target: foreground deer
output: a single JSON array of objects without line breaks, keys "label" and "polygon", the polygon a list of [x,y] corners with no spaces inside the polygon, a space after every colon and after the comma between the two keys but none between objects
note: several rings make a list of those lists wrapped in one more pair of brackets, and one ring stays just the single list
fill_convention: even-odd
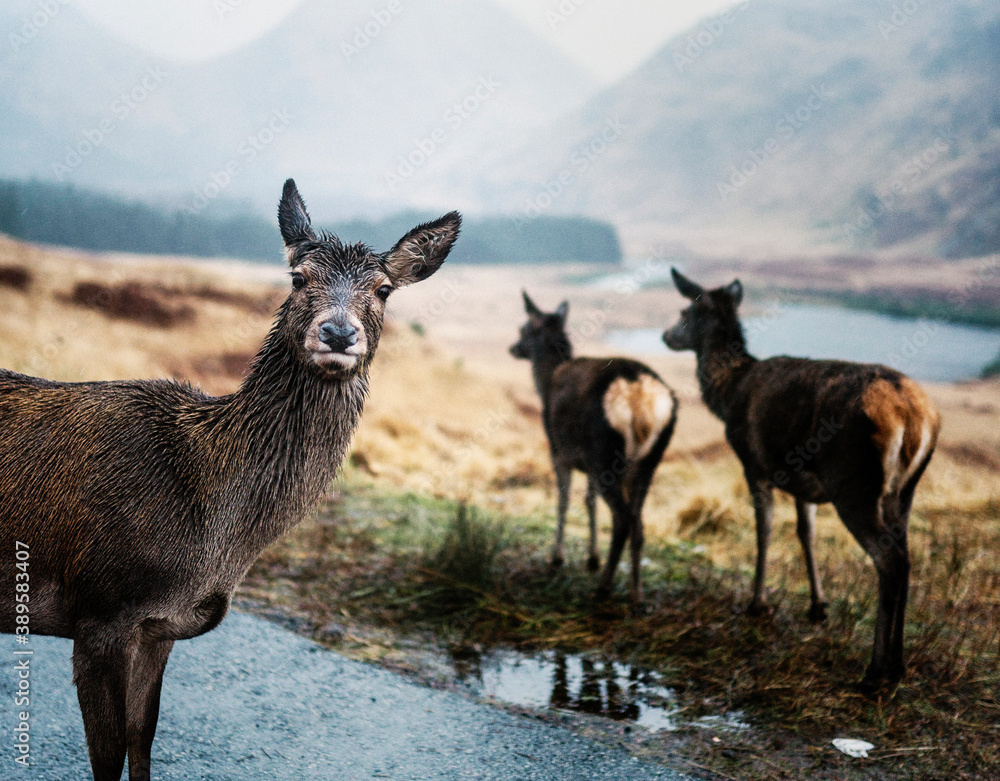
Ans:
[{"label": "foreground deer", "polygon": [[386,300],[393,290],[431,276],[443,262],[459,232],[460,216],[454,212],[411,231],[384,255],[314,231],[293,180],[285,182],[278,220],[291,270],[292,289],[239,391],[217,399],[172,381],[57,383],[0,370],[0,631],[15,632],[15,545],[30,549],[30,632],[73,638],[73,667],[95,781],[119,779],[127,752],[130,781],[150,779],[150,752],[157,721],[162,674],[174,641],[198,636],[216,627],[228,611],[233,592],[263,548],[291,528],[323,494],[340,465],[366,398],[368,369],[380,337]]},{"label": "foreground deer", "polygon": [[563,564],[565,521],[573,469],[584,472],[588,479],[586,502],[590,532],[589,570],[596,571],[599,566],[596,538],[596,498],[599,493],[612,511],[613,528],[611,545],[598,590],[598,599],[608,596],[625,543],[631,536],[631,600],[636,607],[642,600],[640,557],[644,540],[641,512],[654,473],[673,434],[677,406],[674,394],[651,369],[636,361],[622,358],[572,358],[572,348],[564,330],[569,306],[564,301],[554,313],[544,313],[523,293],[528,320],[521,330],[521,339],[509,349],[514,357],[531,360],[535,384],[543,403],[543,419],[558,487],[557,528],[552,563],[555,568]]},{"label": "foreground deer", "polygon": [[843,522],[874,562],[878,574],[879,600],[873,654],[861,686],[868,691],[903,678],[903,632],[910,566],[907,543],[908,518],[915,488],[930,460],[939,433],[939,415],[919,386],[907,377],[885,366],[781,356],[759,360],[748,354],[737,310],[743,295],[739,281],[708,292],[673,269],[673,279],[680,293],[693,302],[683,311],[679,322],[663,334],[664,343],[672,350],[694,350],[697,357],[697,375],[705,403],[725,424],[726,437],[742,464],[755,506],[758,554],[750,614],[764,612],[765,572],[775,486],[796,497],[797,529],[804,553],[811,587],[811,620],[824,620],[827,608],[813,554],[816,503],[832,502]]}]

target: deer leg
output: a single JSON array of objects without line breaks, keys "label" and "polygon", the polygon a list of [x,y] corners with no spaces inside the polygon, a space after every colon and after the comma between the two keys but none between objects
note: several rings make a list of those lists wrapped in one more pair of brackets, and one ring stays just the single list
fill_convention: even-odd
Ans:
[{"label": "deer leg", "polygon": [[619,487],[609,487],[602,491],[602,496],[609,505],[612,515],[612,537],[607,559],[601,576],[596,594],[597,599],[605,599],[610,594],[615,573],[626,542],[634,527],[631,514]]},{"label": "deer leg", "polygon": [[638,514],[633,514],[631,518],[632,525],[630,542],[631,548],[631,601],[634,609],[643,603],[642,579],[641,564],[644,541],[644,533],[641,518]]},{"label": "deer leg", "polygon": [[126,728],[126,708],[127,690],[135,649],[127,641],[114,639],[106,640],[100,637],[100,630],[91,630],[87,637],[77,637],[74,641],[73,661],[74,677],[85,730],[94,781],[119,781],[123,770],[127,747]]},{"label": "deer leg", "polygon": [[747,610],[748,615],[756,616],[768,613],[765,597],[765,584],[768,549],[772,524],[773,508],[773,490],[768,484],[761,482],[756,483],[750,480],[750,488],[752,493],[755,515],[757,546],[757,558],[752,600]]},{"label": "deer leg", "polygon": [[632,524],[631,541],[631,562],[632,566],[631,575],[631,594],[633,606],[638,607],[643,601],[641,570],[642,551],[644,543],[644,530],[642,520],[642,509],[650,486],[655,465],[651,469],[641,463],[634,465],[629,476],[628,501]]},{"label": "deer leg", "polygon": [[560,464],[554,464],[558,493],[556,537],[551,562],[552,568],[560,568],[564,562],[564,532],[570,492],[572,473],[570,468]]},{"label": "deer leg", "polygon": [[596,503],[597,497],[597,485],[593,477],[588,475],[587,489],[585,499],[586,508],[588,516],[590,538],[589,547],[590,551],[587,563],[587,569],[592,572],[596,572],[600,565],[598,552],[597,535]]},{"label": "deer leg", "polygon": [[811,605],[808,615],[810,621],[819,622],[826,620],[826,610],[828,605],[823,592],[814,554],[815,534],[816,504],[796,499],[797,525],[797,533],[802,546],[808,573],[811,591]]},{"label": "deer leg", "polygon": [[163,672],[173,645],[173,640],[143,644],[139,646],[132,667],[126,703],[126,728],[128,752],[129,781],[150,781],[150,754],[158,719]]},{"label": "deer leg", "polygon": [[867,507],[847,506],[837,508],[845,524],[871,558],[878,574],[878,608],[871,661],[861,683],[861,688],[869,692],[877,690],[886,681],[894,682],[901,679],[905,671],[903,655],[903,637],[910,565],[909,561],[906,520],[899,512],[897,497],[882,496]]},{"label": "deer leg", "polygon": [[894,683],[903,679],[905,672],[904,650],[905,616],[909,587],[910,565],[908,545],[908,503],[904,507],[900,502],[898,496],[882,497],[883,513],[886,530],[880,537],[880,547],[884,547],[891,540],[893,544],[890,552],[889,583],[887,587],[891,601],[891,613],[887,620],[889,624],[889,636],[886,653],[887,659],[886,678]]}]

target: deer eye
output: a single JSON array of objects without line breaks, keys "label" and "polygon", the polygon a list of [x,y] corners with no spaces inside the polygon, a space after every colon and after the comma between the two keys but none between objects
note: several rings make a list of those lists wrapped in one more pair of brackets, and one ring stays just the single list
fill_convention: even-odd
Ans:
[{"label": "deer eye", "polygon": [[393,289],[391,285],[381,285],[376,291],[376,295],[382,302],[386,301]]},{"label": "deer eye", "polygon": [[292,286],[294,290],[299,290],[305,285],[306,281],[305,277],[300,273],[294,272],[291,274]]}]

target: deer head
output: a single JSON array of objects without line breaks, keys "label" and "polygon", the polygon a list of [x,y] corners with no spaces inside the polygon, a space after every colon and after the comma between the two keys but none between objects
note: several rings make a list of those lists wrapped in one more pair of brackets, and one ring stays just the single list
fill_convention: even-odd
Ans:
[{"label": "deer head", "polygon": [[361,371],[374,356],[382,329],[386,301],[393,290],[430,277],[443,263],[459,233],[462,217],[456,212],[451,212],[436,220],[416,227],[401,238],[391,250],[380,254],[361,243],[347,245],[334,235],[314,230],[304,202],[290,178],[285,184],[279,207],[279,223],[291,272],[292,291],[285,304],[286,332],[304,364],[329,379],[345,379]]},{"label": "deer head", "polygon": [[675,351],[700,349],[708,339],[719,334],[728,334],[740,330],[737,309],[742,299],[743,291],[741,283],[737,280],[724,287],[706,291],[703,287],[685,277],[675,269],[671,269],[673,280],[679,292],[692,303],[681,312],[680,319],[673,327],[664,331],[662,338],[667,347]]},{"label": "deer head", "polygon": [[510,347],[510,352],[514,357],[532,360],[544,358],[555,358],[560,361],[568,360],[571,356],[571,348],[565,332],[565,326],[568,313],[568,301],[563,301],[554,313],[545,313],[536,306],[525,291],[521,291],[528,316],[527,322],[520,328],[520,340]]}]

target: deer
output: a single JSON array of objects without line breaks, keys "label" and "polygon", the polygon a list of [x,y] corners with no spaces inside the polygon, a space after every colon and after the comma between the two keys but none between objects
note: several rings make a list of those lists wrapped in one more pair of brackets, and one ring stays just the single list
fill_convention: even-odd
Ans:
[{"label": "deer", "polygon": [[747,611],[752,617],[766,613],[765,581],[775,488],[795,498],[798,535],[804,555],[811,589],[810,621],[825,621],[828,606],[818,574],[814,550],[817,505],[831,503],[849,531],[871,559],[878,575],[878,603],[873,648],[869,665],[859,685],[867,694],[901,681],[905,674],[903,639],[909,581],[908,520],[916,487],[932,458],[940,428],[940,415],[920,386],[906,375],[882,365],[779,356],[760,360],[749,354],[738,311],[744,292],[739,280],[709,291],[672,269],[673,280],[680,294],[690,301],[676,324],[661,335],[668,349],[695,351],[697,378],[705,405],[725,424],[725,437],[741,463],[755,512],[757,556],[752,598]]},{"label": "deer", "polygon": [[543,404],[542,416],[558,490],[557,523],[551,565],[555,570],[564,564],[564,533],[573,470],[587,475],[585,502],[589,524],[589,547],[588,570],[595,572],[600,566],[597,544],[596,499],[599,494],[612,513],[612,539],[595,598],[607,600],[625,544],[631,538],[631,567],[630,598],[634,610],[642,604],[641,555],[644,542],[642,510],[650,484],[672,436],[677,418],[677,396],[650,367],[629,358],[574,358],[566,329],[569,302],[563,301],[552,314],[539,309],[525,291],[521,291],[528,319],[521,328],[519,341],[509,348],[515,358],[530,360],[534,384]]},{"label": "deer", "polygon": [[456,211],[410,230],[388,252],[376,253],[364,244],[343,244],[335,235],[316,231],[292,178],[284,184],[277,217],[290,271],[290,291],[238,391],[214,398],[187,384],[165,379],[59,383],[0,369],[0,544],[3,588],[0,592],[0,631],[25,633],[15,606],[15,547],[30,554],[30,633],[73,639],[72,665],[94,781],[119,780],[127,755],[130,781],[148,781],[164,668],[175,641],[194,638],[219,626],[246,571],[267,545],[291,529],[323,496],[339,470],[368,394],[368,372],[381,336],[387,299],[394,290],[428,278],[442,265],[459,233],[462,218]]}]

